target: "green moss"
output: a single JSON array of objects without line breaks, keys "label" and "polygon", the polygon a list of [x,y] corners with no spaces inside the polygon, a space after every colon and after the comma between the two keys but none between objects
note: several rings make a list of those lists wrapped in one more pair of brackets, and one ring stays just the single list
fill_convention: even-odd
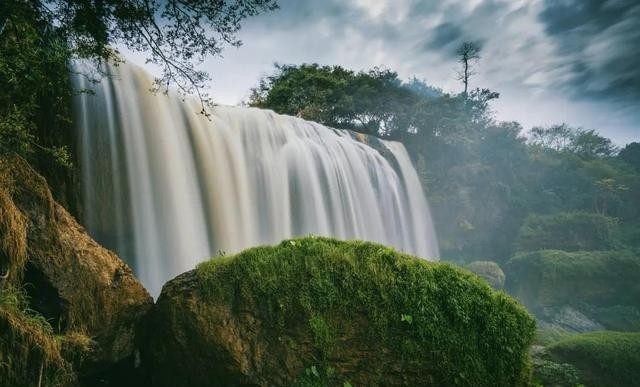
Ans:
[{"label": "green moss", "polygon": [[333,329],[329,325],[326,320],[322,316],[318,315],[313,315],[309,320],[309,325],[313,334],[315,345],[319,348],[323,348],[323,355],[330,355],[336,336]]},{"label": "green moss", "polygon": [[636,385],[640,379],[640,333],[606,332],[588,333],[572,336],[549,347],[549,351],[554,359],[571,364],[578,370],[582,382],[589,386],[627,386]]},{"label": "green moss", "polygon": [[493,291],[485,282],[468,272],[443,263],[430,263],[377,244],[362,242],[343,242],[326,238],[310,237],[284,241],[278,246],[253,248],[233,257],[219,258],[199,265],[196,272],[203,299],[220,300],[230,304],[257,305],[269,328],[281,333],[303,321],[307,322],[318,352],[317,359],[329,357],[338,334],[349,329],[349,321],[365,321],[367,330],[357,333],[376,348],[388,348],[399,357],[427,366],[436,384],[453,383],[460,385],[519,385],[527,379],[528,361],[527,349],[533,339],[534,321],[522,307],[505,294]]}]

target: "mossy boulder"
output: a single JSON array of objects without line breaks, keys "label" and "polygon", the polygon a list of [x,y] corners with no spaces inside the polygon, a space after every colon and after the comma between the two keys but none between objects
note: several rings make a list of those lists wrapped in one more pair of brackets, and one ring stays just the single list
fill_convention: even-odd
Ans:
[{"label": "mossy boulder", "polygon": [[309,237],[284,241],[278,246],[252,248],[232,257],[220,257],[207,262],[167,283],[158,300],[153,318],[150,351],[146,357],[152,364],[154,386],[265,386],[314,385],[395,386],[515,386],[527,383],[530,371],[527,350],[533,338],[535,323],[524,309],[507,295],[495,291],[473,274],[447,264],[428,262],[373,243],[340,241],[324,238]]},{"label": "mossy boulder", "polygon": [[636,386],[640,380],[640,333],[604,332],[592,332],[571,336],[556,343],[548,348],[551,358],[558,363],[570,364],[577,370],[580,382],[587,386],[593,387]]},{"label": "mossy boulder", "polygon": [[[633,330],[640,323],[636,319],[640,314],[640,254],[636,251],[569,252],[550,250],[546,250],[518,255],[509,261],[505,268],[507,279],[507,290],[521,301],[542,320],[559,323],[567,327],[575,326],[575,331],[583,331],[580,327],[606,328],[612,330]],[[572,318],[567,322],[567,316]]]},{"label": "mossy boulder", "polygon": [[[41,315],[51,326],[54,334],[62,336],[70,332],[82,332],[93,340],[92,350],[82,364],[81,376],[96,375],[115,365],[120,369],[123,363],[133,364],[137,349],[136,331],[141,320],[152,307],[152,299],[144,288],[134,277],[129,267],[113,253],[103,248],[93,241],[67,211],[54,201],[44,178],[36,173],[24,160],[18,158],[0,159],[0,260],[0,286],[26,290],[29,303],[28,307]],[[36,386],[35,382],[24,383]]]},{"label": "mossy boulder", "polygon": [[503,289],[505,281],[505,275],[503,271],[498,264],[492,261],[476,261],[467,265],[466,268],[479,276],[488,282],[494,289],[499,290]]}]

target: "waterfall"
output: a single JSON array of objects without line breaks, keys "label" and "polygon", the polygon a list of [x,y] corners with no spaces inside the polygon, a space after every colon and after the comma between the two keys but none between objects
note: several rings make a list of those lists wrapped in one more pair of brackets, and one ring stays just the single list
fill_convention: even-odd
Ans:
[{"label": "waterfall", "polygon": [[111,75],[94,85],[81,76],[75,77],[76,87],[94,91],[80,94],[75,100],[83,191],[83,223],[92,236],[127,260],[151,293],[157,295],[163,283],[177,274],[191,269],[199,262],[221,254],[234,253],[252,246],[275,243],[293,236],[312,234],[380,242],[424,258],[438,259],[438,249],[427,203],[415,170],[403,145],[345,131],[260,109],[216,106],[210,109],[210,117],[201,116],[199,101],[172,94],[154,95],[149,92],[153,79],[143,70],[130,64],[108,68]]}]

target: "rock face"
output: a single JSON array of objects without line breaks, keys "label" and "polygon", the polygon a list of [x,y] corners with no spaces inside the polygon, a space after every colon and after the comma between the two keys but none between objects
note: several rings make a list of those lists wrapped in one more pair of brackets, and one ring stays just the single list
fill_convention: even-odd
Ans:
[{"label": "rock face", "polygon": [[529,315],[506,295],[495,292],[475,276],[445,264],[431,263],[399,253],[379,245],[362,242],[341,242],[331,239],[310,237],[282,242],[279,246],[254,248],[233,257],[217,258],[167,283],[158,299],[151,327],[151,343],[145,357],[151,364],[154,386],[288,386],[292,385],[417,386],[465,385],[470,386],[518,386],[528,381],[527,349],[532,339],[534,323]]},{"label": "rock face", "polygon": [[136,330],[141,320],[152,306],[152,298],[134,277],[129,267],[113,253],[101,247],[88,236],[83,228],[59,205],[54,201],[45,180],[20,159],[0,160],[0,212],[3,216],[0,225],[0,265],[6,286],[23,287],[27,291],[30,301],[29,307],[41,313],[50,323],[55,333],[62,335],[72,332],[81,332],[92,339],[92,351],[84,356],[81,373],[89,380],[112,366],[123,367],[123,362],[133,364],[136,352]]},{"label": "rock face", "polygon": [[585,314],[567,305],[560,307],[544,308],[542,312],[542,319],[539,325],[542,328],[560,328],[570,332],[580,332],[578,333],[603,330],[605,329],[602,325],[586,316]]}]

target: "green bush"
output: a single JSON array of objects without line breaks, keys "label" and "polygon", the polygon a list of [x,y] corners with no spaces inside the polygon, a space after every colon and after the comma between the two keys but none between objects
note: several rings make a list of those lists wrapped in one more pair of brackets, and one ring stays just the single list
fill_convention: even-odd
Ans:
[{"label": "green bush", "polygon": [[541,308],[568,305],[578,306],[582,310],[589,312],[582,305],[587,304],[593,307],[610,307],[618,305],[640,307],[640,287],[637,282],[640,277],[640,254],[632,250],[593,252],[569,252],[548,250],[521,254],[511,259],[505,267],[507,279],[507,289],[531,310],[537,311]]},{"label": "green bush", "polygon": [[572,364],[578,371],[581,382],[588,386],[629,386],[636,385],[640,379],[640,333],[632,333],[610,332],[593,332],[572,336],[553,345],[548,349],[551,355],[555,360]]},{"label": "green bush", "polygon": [[583,212],[564,212],[550,215],[529,215],[521,227],[517,238],[516,245],[518,251],[533,251],[551,249],[570,251],[576,251],[607,250],[615,247],[614,234],[617,223],[616,219],[599,214]]},{"label": "green bush", "polygon": [[236,256],[215,259],[197,266],[197,275],[204,299],[222,300],[230,305],[256,304],[261,310],[254,311],[276,332],[283,332],[302,321],[307,321],[321,359],[330,359],[335,346],[337,332],[348,328],[335,326],[335,321],[366,321],[366,332],[359,332],[377,348],[390,348],[397,358],[407,359],[412,368],[423,366],[425,380],[433,380],[435,385],[512,386],[527,383],[529,376],[528,348],[533,338],[535,323],[526,311],[506,294],[493,291],[486,283],[470,273],[447,264],[428,262],[377,244],[362,242],[345,242],[324,238],[310,237],[285,241],[278,246],[249,249]]},{"label": "green bush", "polygon": [[577,370],[573,365],[565,363],[560,363],[549,359],[549,355],[546,350],[538,347],[533,352],[532,358],[534,371],[533,374],[533,380],[536,385],[547,387],[573,387],[581,385]]},{"label": "green bush", "polygon": [[473,272],[488,282],[494,289],[499,290],[504,287],[505,279],[505,275],[504,273],[498,264],[492,261],[475,261],[466,266],[466,268]]}]

